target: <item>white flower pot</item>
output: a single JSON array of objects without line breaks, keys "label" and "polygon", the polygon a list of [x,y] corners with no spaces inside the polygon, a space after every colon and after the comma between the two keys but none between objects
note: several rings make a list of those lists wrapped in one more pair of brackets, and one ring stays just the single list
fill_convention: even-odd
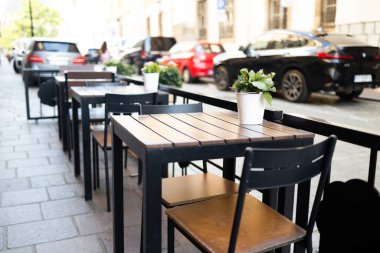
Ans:
[{"label": "white flower pot", "polygon": [[159,73],[144,73],[144,83],[145,91],[148,92],[156,92],[158,91],[159,77]]},{"label": "white flower pot", "polygon": [[239,118],[241,124],[262,124],[263,120],[264,113],[265,107],[265,100],[261,93],[238,93],[240,92],[236,93],[237,97],[238,112]]}]

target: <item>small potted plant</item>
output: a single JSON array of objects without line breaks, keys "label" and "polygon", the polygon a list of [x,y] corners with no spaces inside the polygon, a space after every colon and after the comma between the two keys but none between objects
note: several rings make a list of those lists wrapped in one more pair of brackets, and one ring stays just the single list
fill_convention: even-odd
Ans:
[{"label": "small potted plant", "polygon": [[179,71],[176,65],[177,64],[170,63],[166,65],[161,65],[161,71],[159,77],[159,81],[161,84],[170,85],[177,87],[182,87],[182,79]]},{"label": "small potted plant", "polygon": [[272,79],[275,75],[275,73],[265,74],[263,70],[260,70],[257,72],[244,68],[240,70],[240,75],[238,75],[238,79],[233,83],[232,89],[236,92],[237,98],[239,119],[241,124],[262,124],[265,107],[265,100],[270,106],[272,101],[272,97],[271,92],[277,92]]},{"label": "small potted plant", "polygon": [[126,76],[130,76],[136,73],[133,66],[129,64],[127,64],[121,61],[109,61],[104,64],[106,68],[106,70],[110,70],[110,71],[114,72],[114,70],[108,68],[113,67],[116,69],[116,73],[120,75]]},{"label": "small potted plant", "polygon": [[159,75],[159,74],[161,71],[160,65],[154,62],[147,62],[142,70],[143,73],[145,90],[148,92],[156,92],[158,91]]}]

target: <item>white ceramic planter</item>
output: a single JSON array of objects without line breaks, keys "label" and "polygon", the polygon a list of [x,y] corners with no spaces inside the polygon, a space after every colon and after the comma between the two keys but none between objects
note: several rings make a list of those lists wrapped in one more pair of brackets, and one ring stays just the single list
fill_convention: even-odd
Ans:
[{"label": "white ceramic planter", "polygon": [[159,77],[159,73],[144,73],[144,83],[145,91],[148,92],[156,92],[158,91]]},{"label": "white ceramic planter", "polygon": [[261,124],[263,121],[264,112],[265,108],[265,100],[261,93],[236,93],[237,97],[238,112],[239,118],[241,124]]}]

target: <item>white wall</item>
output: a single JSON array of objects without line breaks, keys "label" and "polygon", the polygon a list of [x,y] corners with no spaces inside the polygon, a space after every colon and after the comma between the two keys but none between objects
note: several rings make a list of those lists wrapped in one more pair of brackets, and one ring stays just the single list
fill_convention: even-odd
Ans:
[{"label": "white wall", "polygon": [[288,26],[290,29],[302,31],[310,31],[314,29],[314,25],[315,5],[315,1],[313,0],[293,0],[292,6],[291,9],[291,18],[289,23]]},{"label": "white wall", "polygon": [[379,21],[380,19],[380,0],[337,0],[336,15],[336,25],[364,22]]}]

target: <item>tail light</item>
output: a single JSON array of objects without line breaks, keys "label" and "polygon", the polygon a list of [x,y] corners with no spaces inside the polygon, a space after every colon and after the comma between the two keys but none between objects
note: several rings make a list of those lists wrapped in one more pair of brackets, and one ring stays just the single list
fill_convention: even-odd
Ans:
[{"label": "tail light", "polygon": [[375,59],[380,60],[380,55],[376,55],[375,58]]},{"label": "tail light", "polygon": [[316,54],[318,58],[323,59],[330,59],[347,60],[351,60],[354,58],[350,55],[333,54],[329,54],[325,52],[319,52]]},{"label": "tail light", "polygon": [[30,54],[27,59],[28,62],[37,63],[43,63],[44,61],[45,60],[41,57],[37,55],[31,54]]},{"label": "tail light", "polygon": [[80,57],[75,57],[77,58],[73,59],[72,63],[75,64],[85,64],[85,58],[82,56],[78,56]]},{"label": "tail light", "polygon": [[145,50],[141,50],[141,51],[140,55],[142,59],[146,59],[147,57],[147,52]]}]

